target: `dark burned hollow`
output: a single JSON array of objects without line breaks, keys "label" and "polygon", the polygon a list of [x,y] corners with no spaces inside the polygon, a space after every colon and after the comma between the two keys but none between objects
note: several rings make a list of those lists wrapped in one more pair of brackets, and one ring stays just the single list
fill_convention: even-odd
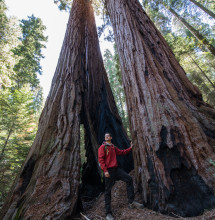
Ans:
[{"label": "dark burned hollow", "polygon": [[[97,156],[94,152],[97,154],[97,150],[99,146],[93,146],[91,138],[91,133],[96,133],[97,142],[100,146],[104,140],[104,136],[105,132],[110,132],[113,136],[112,143],[121,149],[125,149],[129,147],[130,143],[126,133],[123,128],[122,122],[111,112],[110,107],[108,103],[106,87],[104,81],[102,86],[100,100],[95,113],[90,115],[93,122],[93,126],[87,117],[86,111],[83,106],[81,114],[81,140],[81,157],[83,162],[82,164],[81,171],[80,192],[79,197],[83,205],[90,204],[91,200],[92,202],[105,190],[103,173],[100,168],[97,160]],[[133,168],[133,162],[132,153],[130,152],[129,154],[122,157],[117,157],[118,165],[123,168],[126,172],[130,172]],[[95,131],[92,131],[92,126]]]},{"label": "dark burned hollow", "polygon": [[[170,177],[173,183],[170,192],[166,188],[165,192],[167,201],[167,205],[164,210],[161,210],[163,213],[168,214],[174,213],[180,216],[185,217],[192,217],[197,216],[203,213],[205,209],[212,209],[215,205],[215,199],[213,189],[208,186],[201,177],[193,166],[189,167],[186,161],[186,159],[181,156],[179,149],[180,147],[184,147],[182,137],[182,135],[177,132],[175,133],[171,130],[171,139],[174,144],[173,148],[170,149],[167,144],[167,128],[163,125],[160,134],[161,138],[160,147],[156,153],[158,157],[162,162],[164,166],[166,175]],[[177,133],[180,142],[175,143],[175,137],[172,136]]]},{"label": "dark burned hollow", "polygon": [[103,190],[104,192],[104,185],[101,181],[101,173],[99,173],[98,168],[97,162],[95,156],[93,152],[92,145],[89,137],[86,133],[86,129],[85,129],[83,124],[81,124],[80,131],[80,138],[81,162],[82,166],[81,167],[81,171],[80,190],[81,194],[80,194],[82,202],[94,200]]}]

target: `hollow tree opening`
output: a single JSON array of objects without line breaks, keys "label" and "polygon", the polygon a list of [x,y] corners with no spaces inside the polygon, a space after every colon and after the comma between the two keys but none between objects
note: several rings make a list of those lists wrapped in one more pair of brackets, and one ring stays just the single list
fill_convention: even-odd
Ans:
[{"label": "hollow tree opening", "polygon": [[[113,137],[113,143],[120,148],[124,149],[129,147],[129,141],[117,109],[104,66],[100,50],[94,15],[92,6],[88,3],[88,13],[86,23],[85,46],[86,44],[85,52],[86,62],[84,66],[85,76],[84,80],[85,90],[83,97],[84,102],[81,114],[81,121],[84,125],[85,131],[85,145],[87,161],[83,168],[82,182],[83,192],[90,197],[93,195],[95,196],[104,190],[104,185],[101,181],[101,172],[97,158],[97,150],[104,140],[104,135],[107,131],[112,133]],[[119,164],[128,172],[133,168],[133,164],[132,153],[123,158],[118,158]]]},{"label": "hollow tree opening", "polygon": [[[81,190],[80,198],[83,203],[89,201],[93,200],[96,197],[103,191],[104,191],[104,185],[102,182],[102,177],[101,172],[98,168],[97,161],[95,155],[93,151],[92,143],[91,143],[89,135],[85,132],[84,133],[83,146],[81,149],[81,156],[83,159],[83,153],[85,153],[85,160],[82,164],[81,171],[81,181],[80,192]],[[84,124],[83,126],[82,124],[81,129],[81,130],[85,131]]]}]

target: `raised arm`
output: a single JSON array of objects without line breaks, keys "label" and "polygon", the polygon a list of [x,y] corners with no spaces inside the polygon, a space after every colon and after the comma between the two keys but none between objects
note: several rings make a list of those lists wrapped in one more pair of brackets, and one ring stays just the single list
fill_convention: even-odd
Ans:
[{"label": "raised arm", "polygon": [[125,155],[129,153],[132,149],[132,146],[126,149],[122,150],[118,149],[120,148],[115,147],[116,155]]}]

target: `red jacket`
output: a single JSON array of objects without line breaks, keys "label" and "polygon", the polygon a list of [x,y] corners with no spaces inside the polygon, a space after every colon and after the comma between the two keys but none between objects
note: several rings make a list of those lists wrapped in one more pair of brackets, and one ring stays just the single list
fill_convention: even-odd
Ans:
[{"label": "red jacket", "polygon": [[98,152],[98,159],[101,169],[105,172],[108,170],[106,169],[112,167],[116,167],[118,166],[117,162],[116,155],[124,155],[128,153],[133,149],[130,146],[128,149],[122,150],[119,149],[113,145],[114,144],[109,145],[105,142],[99,147]]}]

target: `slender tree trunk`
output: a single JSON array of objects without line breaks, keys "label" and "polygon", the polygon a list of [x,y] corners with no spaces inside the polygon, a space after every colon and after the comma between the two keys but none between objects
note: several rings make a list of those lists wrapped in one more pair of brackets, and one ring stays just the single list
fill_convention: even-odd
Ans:
[{"label": "slender tree trunk", "polygon": [[122,113],[122,117],[125,122],[125,115],[123,107],[123,102],[121,93],[123,92],[121,91],[118,93],[120,106]]},{"label": "slender tree trunk", "polygon": [[209,61],[208,61],[211,67],[215,70],[215,66],[212,64],[214,63],[212,63]]},{"label": "slender tree trunk", "polygon": [[[78,202],[80,193],[79,189],[80,183],[80,124],[84,124],[85,132],[87,162],[83,170],[82,189],[85,193],[89,187],[93,185],[93,192],[97,192],[102,190],[101,178],[99,174],[100,169],[97,162],[97,149],[103,140],[105,131],[113,132],[114,138],[114,143],[123,148],[127,148],[129,144],[128,138],[125,132],[115,104],[106,73],[102,61],[102,57],[100,52],[92,6],[88,0],[74,0],[61,52],[49,95],[39,121],[38,131],[35,140],[23,165],[20,174],[17,178],[12,191],[12,195],[4,205],[1,212],[0,218],[5,220],[22,218],[23,219],[71,219],[80,207]],[[128,171],[132,169],[132,155],[130,154],[124,160],[119,158],[119,163]]]},{"label": "slender tree trunk", "polygon": [[215,89],[215,86],[208,76],[206,74],[198,64],[189,53],[188,55],[192,60],[193,62],[201,72],[211,85],[212,85],[213,89]]},{"label": "slender tree trunk", "polygon": [[[7,146],[9,138],[10,138],[12,132],[12,128],[11,128],[8,133],[8,135],[6,139],[3,147],[2,150],[0,157],[0,162],[2,160],[4,153],[5,150]],[[12,126],[13,128],[13,125]]]},{"label": "slender tree trunk", "polygon": [[210,163],[210,159],[215,160],[214,148],[215,144],[215,110],[207,104],[203,102],[202,97],[199,91],[188,79],[184,71],[177,61],[167,43],[146,14],[137,0],[106,0],[107,8],[113,27],[119,55],[127,104],[132,138],[135,146],[134,153],[134,158],[136,177],[139,186],[142,191],[142,198],[146,205],[151,208],[166,213],[173,213],[183,216],[194,216],[213,206],[215,201],[213,194],[214,175],[215,169]]},{"label": "slender tree trunk", "polygon": [[158,1],[162,4],[176,17],[177,17],[179,21],[181,21],[184,26],[187,27],[187,28],[196,38],[197,39],[204,45],[205,45],[206,48],[214,55],[215,55],[215,49],[213,45],[209,43],[207,39],[197,30],[190,25],[187,21],[174,11],[175,10],[165,4],[163,1]]},{"label": "slender tree trunk", "polygon": [[198,2],[194,0],[190,0],[190,1],[200,8],[206,13],[212,17],[213,18],[215,18],[215,14],[211,11],[203,6],[203,5]]}]

